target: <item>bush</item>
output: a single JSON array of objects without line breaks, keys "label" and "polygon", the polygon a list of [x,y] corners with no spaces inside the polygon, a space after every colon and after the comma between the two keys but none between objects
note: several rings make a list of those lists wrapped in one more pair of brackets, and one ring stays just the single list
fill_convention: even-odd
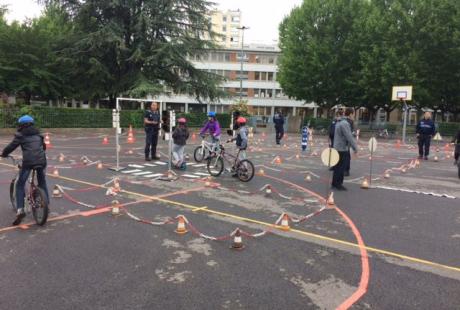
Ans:
[{"label": "bush", "polygon": [[328,130],[332,121],[331,119],[319,118],[305,118],[304,121],[304,126],[308,125],[310,122],[310,126],[311,126],[316,130],[324,129]]},{"label": "bush", "polygon": [[442,136],[454,136],[460,129],[460,123],[438,123],[438,131],[441,135]]},{"label": "bush", "polygon": [[[202,127],[206,121],[207,119],[207,114],[205,113],[180,113],[176,115],[176,119],[180,118],[178,117],[183,117],[187,119],[187,126],[190,127]],[[228,128],[230,124],[231,120],[231,115],[227,114],[217,114],[217,119],[219,123],[222,128]]]}]

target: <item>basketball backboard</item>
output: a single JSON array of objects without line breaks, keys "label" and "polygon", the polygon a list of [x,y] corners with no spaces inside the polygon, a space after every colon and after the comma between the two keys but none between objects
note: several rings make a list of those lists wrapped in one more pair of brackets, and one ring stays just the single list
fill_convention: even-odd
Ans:
[{"label": "basketball backboard", "polygon": [[394,86],[392,90],[392,100],[395,101],[403,100],[406,101],[411,101],[412,99],[412,86]]}]

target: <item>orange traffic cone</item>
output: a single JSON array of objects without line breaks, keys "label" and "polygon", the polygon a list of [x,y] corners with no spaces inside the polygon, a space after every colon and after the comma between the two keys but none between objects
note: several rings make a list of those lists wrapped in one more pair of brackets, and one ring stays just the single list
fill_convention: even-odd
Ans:
[{"label": "orange traffic cone", "polygon": [[178,225],[176,230],[175,231],[176,233],[181,234],[186,234],[188,232],[186,228],[186,220],[184,216],[180,215],[177,217],[178,221]]},{"label": "orange traffic cone", "polygon": [[197,138],[195,133],[193,133],[192,136],[192,140],[196,140],[196,138]]},{"label": "orange traffic cone", "polygon": [[120,206],[118,201],[117,200],[113,200],[112,203],[111,210],[111,214],[114,215],[120,215]]},{"label": "orange traffic cone", "polygon": [[233,236],[234,236],[233,244],[232,244],[231,248],[237,250],[242,250],[244,247],[242,240],[241,232],[239,228],[238,227],[235,231]]},{"label": "orange traffic cone", "polygon": [[403,167],[401,170],[402,173],[406,173],[407,171],[406,167]]},{"label": "orange traffic cone", "polygon": [[261,176],[263,176],[265,172],[264,173],[264,169],[260,168],[258,174]]},{"label": "orange traffic cone", "polygon": [[127,143],[131,144],[135,142],[135,140],[133,132],[132,125],[130,125],[129,128],[128,134]]},{"label": "orange traffic cone", "polygon": [[102,144],[105,145],[109,144],[109,141],[107,136],[106,135],[103,139]]},{"label": "orange traffic cone", "polygon": [[436,154],[433,159],[435,162],[438,162],[439,160],[438,156]]},{"label": "orange traffic cone", "polygon": [[387,179],[390,178],[390,174],[388,170],[386,172],[385,170],[384,177],[385,178]]},{"label": "orange traffic cone", "polygon": [[369,183],[367,178],[364,178],[363,183],[362,181],[361,188],[364,189],[369,189]]},{"label": "orange traffic cone", "polygon": [[331,192],[327,200],[327,205],[330,207],[335,207],[335,203],[333,195],[335,193]]},{"label": "orange traffic cone", "polygon": [[97,169],[103,169],[103,165],[102,162],[99,162],[97,165]]},{"label": "orange traffic cone", "polygon": [[53,171],[53,176],[59,176],[59,172],[57,168],[56,167]]},{"label": "orange traffic cone", "polygon": [[46,146],[47,149],[51,149],[52,147],[52,146],[49,135],[47,132],[45,135],[44,142]]},{"label": "orange traffic cone", "polygon": [[396,145],[395,143],[395,147],[399,149],[401,146],[401,140],[397,140]]},{"label": "orange traffic cone", "polygon": [[305,177],[305,181],[309,182],[313,181],[312,180],[310,173],[307,173]]},{"label": "orange traffic cone", "polygon": [[121,191],[121,187],[119,181],[118,177],[117,179],[116,177],[113,182],[114,184],[113,188],[115,192],[119,192]]},{"label": "orange traffic cone", "polygon": [[265,190],[266,194],[269,195],[273,192],[272,191],[271,185],[268,185]]},{"label": "orange traffic cone", "polygon": [[280,229],[285,231],[289,231],[290,230],[289,221],[289,216],[285,213],[283,213],[281,221]]},{"label": "orange traffic cone", "polygon": [[281,157],[279,156],[277,156],[274,161],[276,164],[281,164],[282,162]]},{"label": "orange traffic cone", "polygon": [[54,198],[62,198],[62,195],[58,186],[59,185],[55,185],[53,189],[52,196]]},{"label": "orange traffic cone", "polygon": [[59,162],[64,162],[65,158],[65,156],[61,153],[58,158]]}]

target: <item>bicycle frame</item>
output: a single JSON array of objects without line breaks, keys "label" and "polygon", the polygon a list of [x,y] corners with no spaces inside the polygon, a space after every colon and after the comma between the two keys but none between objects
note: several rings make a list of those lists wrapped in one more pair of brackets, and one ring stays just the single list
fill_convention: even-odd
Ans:
[{"label": "bicycle frame", "polygon": [[[25,200],[27,200],[28,206],[24,205],[25,209],[29,212],[31,211],[31,207],[35,205],[34,200],[32,193],[33,193],[37,186],[34,181],[35,179],[36,174],[36,170],[32,168],[31,174],[28,179],[27,183],[29,183],[29,188],[25,188]],[[16,160],[12,157],[10,157],[15,165],[17,165],[18,171],[15,176],[14,178],[17,182],[21,168],[22,168],[21,164],[18,164]]]},{"label": "bicycle frame", "polygon": [[239,149],[236,155],[228,154],[226,153],[225,149],[222,145],[220,146],[221,150],[217,155],[217,158],[222,157],[224,161],[228,162],[228,163],[233,165],[233,167],[237,167],[238,164],[240,160],[239,161],[239,157],[241,150]]}]

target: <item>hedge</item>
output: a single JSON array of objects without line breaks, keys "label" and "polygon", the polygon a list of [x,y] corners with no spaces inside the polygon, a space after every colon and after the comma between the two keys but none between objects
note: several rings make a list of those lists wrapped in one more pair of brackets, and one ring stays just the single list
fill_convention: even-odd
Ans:
[{"label": "hedge", "polygon": [[[37,126],[43,128],[112,128],[112,110],[108,109],[90,109],[68,108],[37,107],[26,106],[20,109],[16,108],[0,108],[0,128],[16,128],[17,120],[21,115],[28,114],[32,115],[36,120]],[[135,128],[143,128],[143,110],[122,110],[120,115],[121,127],[125,128],[131,125]],[[188,127],[201,127],[207,119],[206,113],[178,113],[175,118],[184,117],[188,120]],[[231,119],[230,114],[217,114],[217,118],[220,122],[221,126],[225,128],[229,126]]]}]

